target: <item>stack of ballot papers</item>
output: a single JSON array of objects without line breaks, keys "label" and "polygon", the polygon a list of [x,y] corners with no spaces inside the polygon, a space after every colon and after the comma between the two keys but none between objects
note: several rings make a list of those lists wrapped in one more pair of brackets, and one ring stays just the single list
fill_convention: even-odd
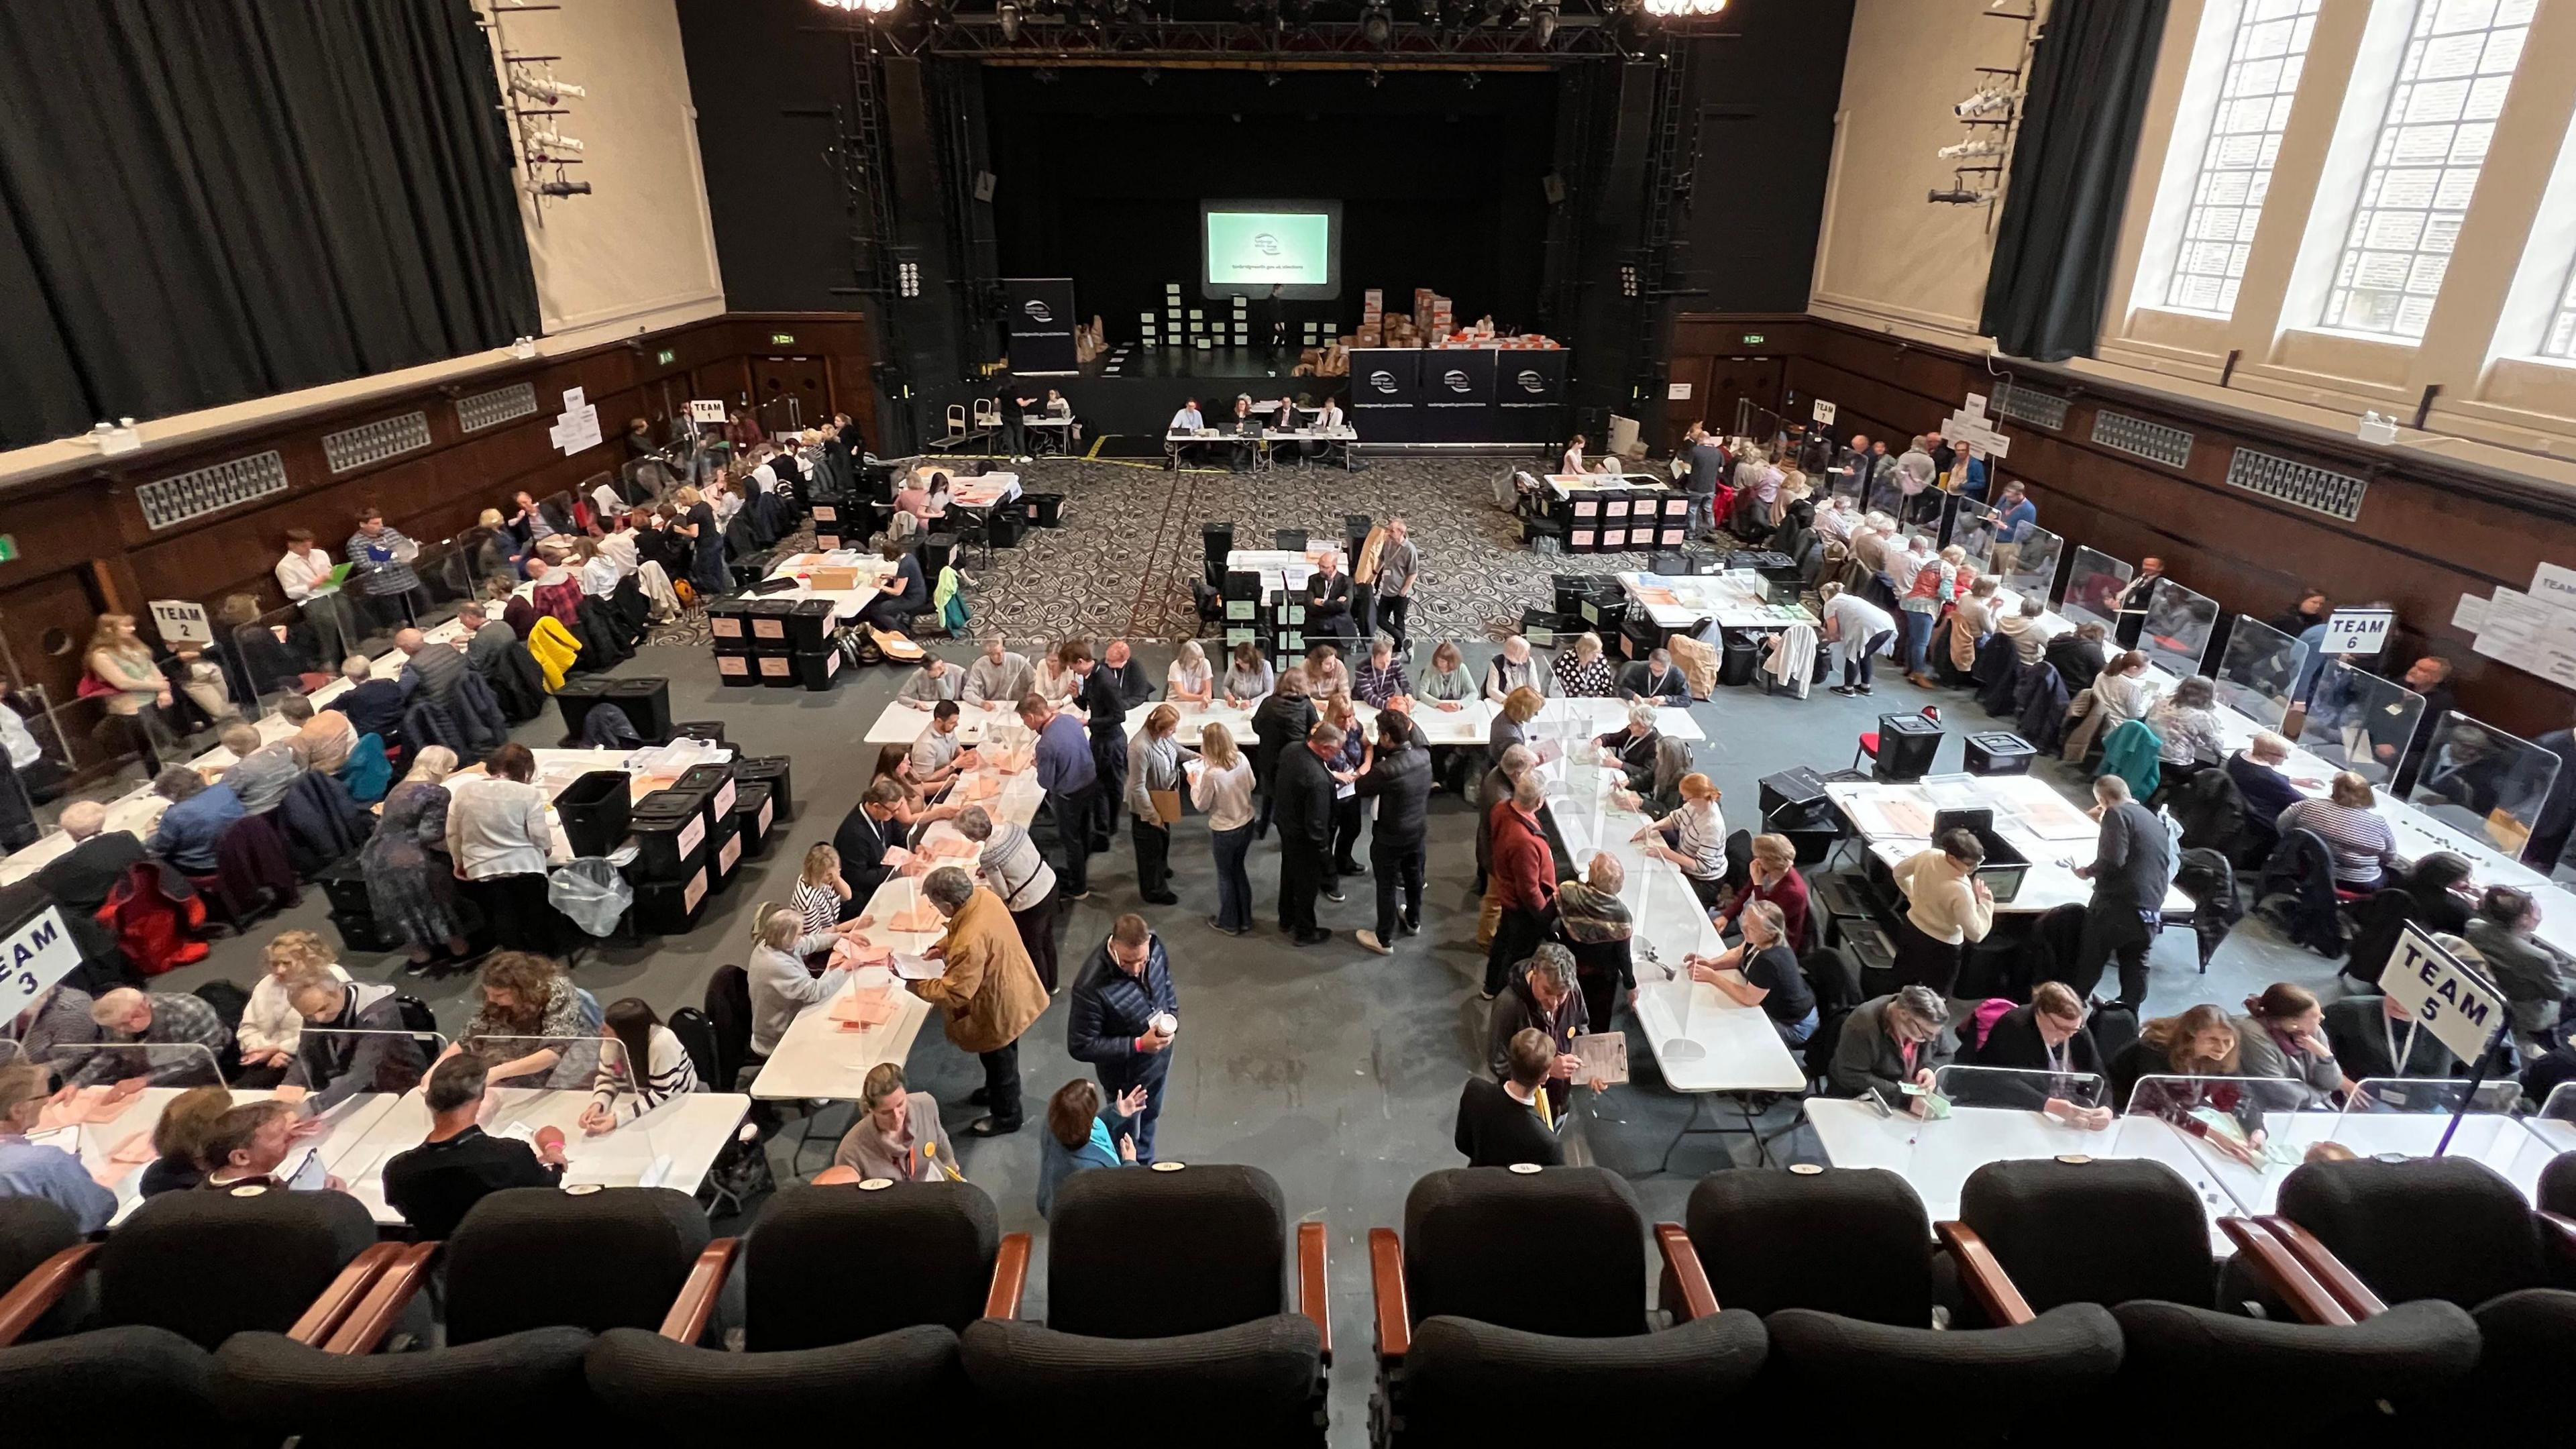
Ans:
[{"label": "stack of ballot papers", "polygon": [[828,1015],[845,1032],[863,1031],[891,1020],[896,1010],[889,984],[872,987],[854,987],[836,998],[828,1009]]}]

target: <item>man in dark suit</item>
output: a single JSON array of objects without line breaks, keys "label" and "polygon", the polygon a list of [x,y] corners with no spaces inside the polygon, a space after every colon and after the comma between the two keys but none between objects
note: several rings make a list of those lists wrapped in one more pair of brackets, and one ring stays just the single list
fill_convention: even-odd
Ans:
[{"label": "man in dark suit", "polygon": [[2104,774],[2093,783],[2101,829],[2095,862],[2073,870],[2076,877],[2094,882],[2075,962],[2067,981],[2079,995],[2089,995],[2107,960],[2116,954],[2119,962],[2120,1004],[2136,1012],[2145,1001],[2148,977],[2147,960],[2155,931],[2148,918],[2160,910],[2172,873],[2171,840],[2160,817],[2133,799],[2126,781],[2116,774]]},{"label": "man in dark suit", "polygon": [[[1125,796],[1128,770],[1128,741],[1124,726],[1128,705],[1121,674],[1100,665],[1085,646],[1077,646],[1072,666],[1080,681],[1073,703],[1085,715],[1094,768],[1100,787],[1095,806],[1091,849],[1097,853],[1108,850],[1116,832],[1120,804]],[[1111,647],[1123,650],[1124,640]]]},{"label": "man in dark suit", "polygon": [[375,734],[383,743],[396,743],[400,735],[401,717],[407,701],[405,692],[398,682],[372,678],[372,662],[363,656],[353,655],[345,661],[343,672],[351,686],[336,704],[360,735]]},{"label": "man in dark suit", "polygon": [[1317,945],[1330,938],[1331,932],[1317,926],[1314,901],[1329,877],[1338,778],[1329,762],[1341,752],[1344,731],[1330,723],[1318,722],[1310,729],[1303,748],[1283,749],[1274,777],[1272,819],[1281,832],[1280,924],[1298,947]]},{"label": "man in dark suit", "polygon": [[833,837],[833,846],[840,856],[842,876],[853,892],[842,908],[842,920],[854,919],[893,870],[883,859],[888,848],[899,844],[900,826],[893,823],[894,810],[902,797],[902,787],[890,779],[881,779],[870,785],[859,803],[844,820]]},{"label": "man in dark suit", "polygon": [[2266,852],[2278,840],[2277,817],[2290,806],[2304,797],[2280,769],[2290,756],[2292,746],[2286,738],[2270,731],[2256,733],[2245,750],[2229,757],[2223,767],[2245,802],[2245,830],[2264,845]]},{"label": "man in dark suit", "polygon": [[1555,1133],[1543,1085],[1558,1059],[1554,1044],[1545,1031],[1530,1026],[1514,1034],[1508,1045],[1510,1078],[1500,1083],[1482,1075],[1471,1076],[1462,1089],[1454,1140],[1471,1167],[1509,1166],[1524,1163],[1546,1166],[1563,1165],[1563,1148]]},{"label": "man in dark suit", "polygon": [[1095,1067],[1103,1093],[1114,1100],[1139,1087],[1146,1092],[1146,1103],[1131,1125],[1139,1163],[1153,1163],[1153,1138],[1170,1066],[1171,1033],[1177,1002],[1164,945],[1142,916],[1130,913],[1119,917],[1109,935],[1082,968],[1071,991],[1067,1032],[1068,1054]]},{"label": "man in dark suit", "polygon": [[93,916],[132,866],[147,856],[141,841],[129,831],[105,832],[106,808],[96,801],[77,801],[63,808],[59,822],[67,839],[74,842],[73,848],[36,872],[35,883],[64,908],[67,915]]}]

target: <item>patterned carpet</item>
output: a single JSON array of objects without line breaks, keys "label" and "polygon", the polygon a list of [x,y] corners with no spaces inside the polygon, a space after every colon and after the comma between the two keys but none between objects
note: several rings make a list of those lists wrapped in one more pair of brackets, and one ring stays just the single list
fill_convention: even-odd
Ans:
[{"label": "patterned carpet", "polygon": [[[1516,627],[1525,608],[1552,603],[1551,573],[1605,574],[1644,566],[1644,554],[1541,556],[1520,546],[1515,519],[1494,504],[1494,483],[1507,464],[1497,459],[1392,458],[1370,460],[1363,472],[1291,467],[1236,476],[1221,469],[1170,472],[1155,464],[1048,459],[1023,472],[1025,488],[1065,495],[1062,528],[1028,530],[1020,547],[968,559],[968,602],[975,630],[998,628],[1009,636],[1054,639],[1076,631],[1100,636],[1181,637],[1197,633],[1190,584],[1201,573],[1203,523],[1232,521],[1239,545],[1266,547],[1275,528],[1304,526],[1316,539],[1339,536],[1345,513],[1405,517],[1424,560],[1410,631],[1417,637],[1499,637]],[[704,625],[694,617],[654,631],[654,643],[703,643]]]}]

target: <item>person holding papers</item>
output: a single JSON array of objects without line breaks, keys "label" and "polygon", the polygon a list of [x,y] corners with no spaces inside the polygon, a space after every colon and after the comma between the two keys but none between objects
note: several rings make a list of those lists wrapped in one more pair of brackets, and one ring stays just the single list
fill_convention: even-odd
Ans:
[{"label": "person holding papers", "polygon": [[1587,1008],[1578,986],[1575,959],[1565,946],[1551,941],[1539,944],[1528,959],[1515,968],[1507,990],[1499,995],[1488,1017],[1488,1067],[1497,1082],[1511,1076],[1511,1044],[1523,1029],[1537,1029],[1546,1036],[1555,1055],[1543,1084],[1551,1121],[1563,1115],[1566,1093],[1583,1068],[1573,1049],[1574,1039],[1592,1029]]},{"label": "person holding papers", "polygon": [[1506,1043],[1506,1074],[1500,1082],[1481,1075],[1469,1077],[1462,1090],[1453,1142],[1472,1167],[1509,1167],[1525,1163],[1546,1166],[1563,1165],[1563,1147],[1554,1130],[1557,1119],[1543,1087],[1559,1061],[1555,1043],[1544,1030],[1532,1026],[1515,1032]]},{"label": "person holding papers", "polygon": [[1545,803],[1545,787],[1535,769],[1516,778],[1510,797],[1493,807],[1490,831],[1490,873],[1501,908],[1486,962],[1482,994],[1489,1000],[1503,991],[1508,975],[1544,941],[1558,913],[1553,852],[1538,816]]},{"label": "person holding papers", "polygon": [[1028,657],[1007,649],[1005,639],[998,634],[985,637],[982,654],[966,669],[961,698],[965,704],[1013,706],[1035,687],[1035,675]]},{"label": "person holding papers", "polygon": [[485,1061],[471,1052],[450,1056],[433,1068],[423,1088],[423,1101],[433,1120],[424,1142],[387,1160],[382,1174],[385,1199],[410,1225],[419,1241],[436,1242],[450,1238],[471,1208],[488,1194],[509,1188],[560,1186],[565,1167],[562,1133],[551,1126],[537,1131],[530,1140],[488,1135],[480,1125],[488,1083]]},{"label": "person holding papers", "polygon": [[[346,1184],[339,1178],[325,1174],[317,1185],[306,1175],[305,1159],[293,1152],[299,1141],[320,1124],[304,1122],[294,1104],[271,1098],[231,1107],[214,1125],[204,1150],[209,1169],[198,1190],[295,1190],[301,1177],[304,1187],[346,1192]],[[296,1166],[289,1167],[289,1156],[296,1156]]]},{"label": "person holding papers", "polygon": [[1575,957],[1578,986],[1584,996],[1588,1019],[1599,1029],[1607,1030],[1623,994],[1633,1004],[1636,990],[1631,943],[1634,930],[1632,915],[1620,894],[1625,884],[1625,870],[1616,856],[1604,851],[1594,853],[1583,879],[1560,881],[1557,898],[1558,910],[1557,932]]},{"label": "person holding papers", "polygon": [[896,818],[904,799],[904,786],[893,778],[877,778],[866,788],[860,801],[840,824],[831,843],[839,858],[843,877],[851,889],[840,909],[845,920],[857,915],[878,887],[894,872],[886,858],[888,850],[901,845],[904,833]]},{"label": "person holding papers", "polygon": [[2119,774],[2103,774],[2093,781],[2096,805],[2090,813],[2101,825],[2094,862],[2072,869],[2076,878],[2094,883],[2075,962],[2067,980],[2079,994],[2090,995],[2106,962],[2117,956],[2121,1004],[2136,1012],[2146,999],[2149,953],[2161,924],[2162,903],[2172,876],[2171,838],[2160,816],[2132,798],[2129,785]]},{"label": "person holding papers", "polygon": [[906,983],[914,994],[943,1011],[948,1039],[961,1050],[979,1056],[987,1077],[982,1099],[989,1113],[968,1125],[969,1134],[987,1138],[1016,1132],[1022,1125],[1021,1086],[1018,1069],[1018,1038],[1045,1010],[1050,1000],[1000,898],[955,866],[930,871],[921,892],[947,922],[945,937],[922,954],[944,965],[942,976]]},{"label": "person holding papers", "polygon": [[860,1115],[835,1149],[833,1165],[853,1170],[862,1180],[885,1179],[901,1182],[935,1182],[948,1178],[956,1167],[954,1148],[942,1124],[937,1102],[929,1093],[908,1090],[902,1065],[883,1061],[869,1070],[862,1084]]},{"label": "person holding papers", "polygon": [[1703,907],[1714,909],[1724,897],[1727,868],[1725,848],[1726,823],[1719,809],[1722,793],[1702,772],[1685,774],[1678,784],[1683,806],[1638,830],[1631,840],[1644,845],[1644,854],[1680,868]]},{"label": "person holding papers", "polygon": [[1188,784],[1182,765],[1184,748],[1176,738],[1180,712],[1169,703],[1158,705],[1149,713],[1142,728],[1126,741],[1124,780],[1135,853],[1138,890],[1144,902],[1159,905],[1178,904],[1179,898],[1170,888],[1169,851],[1172,825],[1178,822],[1180,791]]},{"label": "person holding papers", "polygon": [[1626,728],[1599,736],[1595,743],[1602,752],[1605,764],[1615,764],[1623,770],[1627,789],[1633,792],[1642,790],[1652,780],[1659,751],[1658,706],[1646,700],[1632,700],[1628,707]]},{"label": "person holding papers", "polygon": [[962,838],[982,846],[976,869],[980,880],[1004,902],[1042,984],[1052,994],[1058,985],[1058,963],[1053,926],[1058,910],[1057,877],[1025,828],[1017,824],[994,821],[983,805],[969,805],[955,818],[954,827]]},{"label": "person holding papers", "polygon": [[1691,703],[1688,684],[1681,671],[1673,665],[1669,651],[1661,646],[1651,650],[1647,659],[1626,665],[1617,689],[1621,698],[1648,701],[1661,706],[1685,708]]},{"label": "person holding papers", "polygon": [[1904,1108],[1919,1118],[1929,1114],[1929,1093],[1937,1071],[1951,1062],[1956,1045],[1942,996],[1929,986],[1914,984],[1857,1006],[1845,1021],[1826,1077],[1836,1096],[1855,1097],[1875,1093],[1887,1106]]},{"label": "person holding papers", "polygon": [[1984,847],[1974,834],[1958,828],[1944,833],[1932,846],[1898,863],[1891,872],[1909,907],[1899,921],[1894,977],[1901,984],[1926,986],[1946,996],[1958,975],[1965,946],[1984,939],[1993,925],[1993,893],[1975,873],[1984,860]]},{"label": "person holding papers", "polygon": [[83,1235],[103,1230],[117,1209],[117,1194],[95,1181],[78,1156],[60,1146],[34,1143],[29,1137],[48,1102],[46,1068],[32,1062],[17,1062],[0,1068],[0,1197],[28,1197],[49,1200],[69,1214]]},{"label": "person holding papers", "polygon": [[1017,704],[1020,722],[1037,736],[1033,753],[1035,775],[1046,800],[1065,859],[1057,868],[1062,902],[1076,902],[1088,898],[1088,862],[1093,850],[1093,819],[1101,786],[1090,743],[1080,718],[1058,709],[1039,693],[1030,693]]},{"label": "person holding papers", "polygon": [[297,605],[312,628],[323,658],[340,658],[353,651],[361,636],[349,614],[347,601],[341,592],[346,576],[326,551],[320,549],[311,530],[298,527],[285,531],[286,549],[273,571],[288,601]]},{"label": "person holding papers", "polygon": [[936,653],[926,655],[919,670],[904,681],[895,699],[908,707],[927,711],[940,702],[961,700],[965,676],[964,672]]},{"label": "person holding papers", "polygon": [[926,792],[935,792],[980,765],[977,749],[960,746],[960,708],[954,701],[942,700],[936,705],[931,722],[916,739],[906,758],[915,784]]}]

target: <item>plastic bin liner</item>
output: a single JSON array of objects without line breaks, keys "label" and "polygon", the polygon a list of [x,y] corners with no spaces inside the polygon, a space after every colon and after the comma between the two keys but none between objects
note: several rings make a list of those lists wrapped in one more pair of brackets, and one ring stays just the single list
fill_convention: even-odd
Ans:
[{"label": "plastic bin liner", "polygon": [[634,901],[633,889],[609,860],[599,857],[581,857],[552,869],[549,878],[549,902],[555,909],[595,938],[611,936]]}]

